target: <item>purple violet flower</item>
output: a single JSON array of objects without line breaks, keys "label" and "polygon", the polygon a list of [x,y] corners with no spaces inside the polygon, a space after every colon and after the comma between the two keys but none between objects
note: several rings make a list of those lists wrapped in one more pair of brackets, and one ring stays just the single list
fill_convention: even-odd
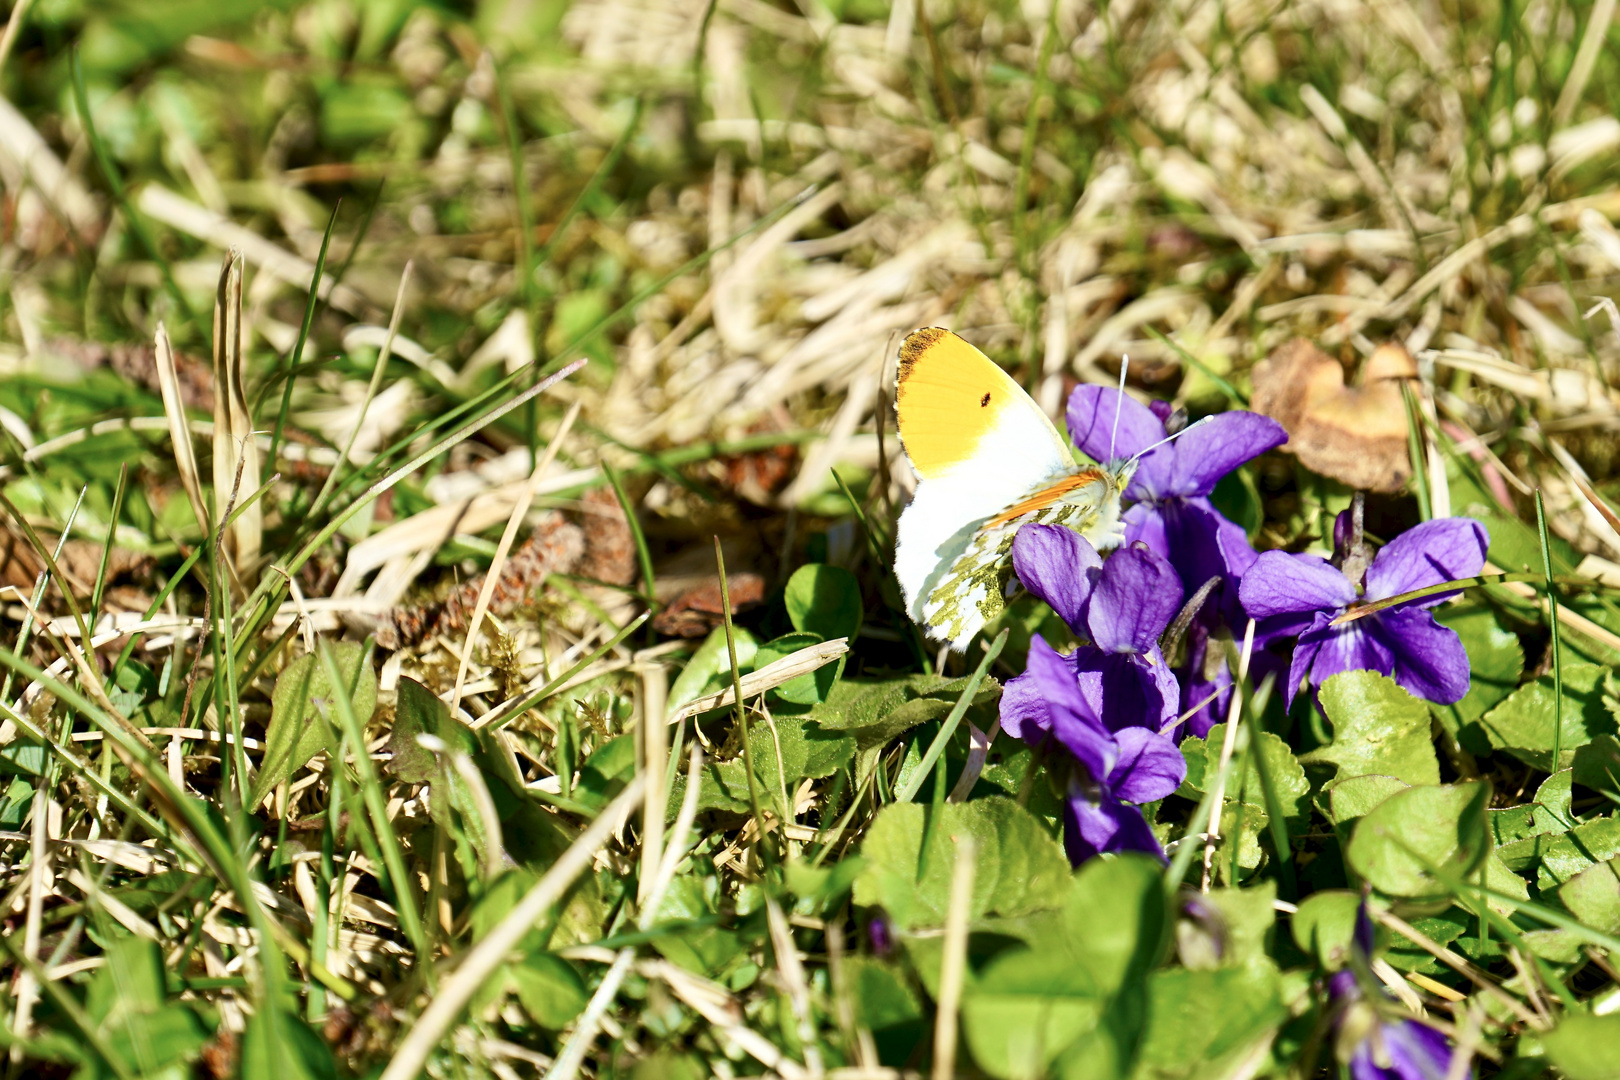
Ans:
[{"label": "purple violet flower", "polygon": [[[1186,731],[1202,736],[1223,715],[1232,679],[1221,656],[1205,670],[1204,646],[1221,621],[1241,629],[1243,614],[1238,599],[1238,582],[1257,557],[1243,529],[1216,510],[1208,497],[1219,480],[1238,466],[1287,441],[1287,432],[1273,419],[1249,411],[1231,411],[1211,417],[1176,440],[1143,455],[1125,497],[1137,501],[1122,517],[1126,545],[1140,541],[1167,558],[1187,588],[1195,591],[1214,576],[1223,581],[1188,629],[1188,666],[1182,671],[1180,709],[1191,713]],[[1109,387],[1081,386],[1074,391],[1067,406],[1067,422],[1076,446],[1095,460],[1130,456],[1170,434],[1171,406],[1157,400],[1147,407]],[[1119,417],[1118,435],[1113,434],[1116,409]]]},{"label": "purple violet flower", "polygon": [[1255,619],[1268,621],[1271,634],[1299,634],[1288,678],[1289,703],[1308,680],[1315,687],[1338,672],[1368,668],[1388,675],[1414,695],[1442,705],[1459,700],[1469,689],[1470,663],[1456,632],[1439,624],[1427,610],[1457,594],[1436,594],[1388,608],[1344,624],[1334,625],[1333,620],[1358,602],[1370,602],[1481,573],[1489,538],[1481,522],[1458,516],[1424,522],[1390,541],[1365,567],[1364,592],[1358,596],[1361,581],[1353,580],[1358,560],[1345,560],[1343,570],[1316,556],[1270,551],[1260,554],[1241,581],[1240,596],[1244,610]]},{"label": "purple violet flower", "polygon": [[[1181,691],[1157,643],[1182,601],[1181,581],[1165,558],[1144,546],[1123,547],[1104,563],[1090,542],[1066,527],[1032,524],[1021,527],[1012,545],[1014,567],[1023,586],[1050,605],[1076,634],[1092,642],[1062,660],[1087,703],[1088,710],[1109,731],[1143,724],[1158,732],[1176,719]],[[1026,674],[1008,682],[1000,711],[1005,730],[1029,740],[1022,732],[1025,716],[1044,717],[1046,708]]]},{"label": "purple violet flower", "polygon": [[[1212,416],[1177,439],[1143,455],[1124,497],[1137,501],[1123,516],[1125,545],[1140,540],[1167,558],[1188,588],[1195,589],[1215,575],[1234,585],[1256,557],[1242,528],[1219,513],[1208,498],[1219,480],[1237,467],[1286,442],[1288,433],[1276,421],[1256,413],[1237,410]],[[1094,460],[1131,456],[1166,437],[1170,406],[1162,401],[1147,407],[1109,387],[1079,386],[1070,397],[1065,417],[1075,445]],[[1114,435],[1116,409],[1118,413],[1118,433]]]},{"label": "purple violet flower", "polygon": [[1027,670],[1008,685],[1020,684],[1022,703],[1016,715],[1009,713],[1003,696],[1003,726],[1033,746],[1054,741],[1072,756],[1076,764],[1069,786],[1065,809],[1064,847],[1075,867],[1099,853],[1140,850],[1164,858],[1163,850],[1136,804],[1163,798],[1177,789],[1187,773],[1185,759],[1171,740],[1139,724],[1110,731],[1076,677],[1069,658],[1058,654],[1038,635],[1032,639]]},{"label": "purple violet flower", "polygon": [[[1328,980],[1329,1007],[1332,1011],[1338,1056],[1349,1065],[1351,1080],[1445,1080],[1449,1075],[1455,1051],[1442,1033],[1413,1019],[1387,1015],[1394,1005],[1381,989],[1372,984],[1369,969],[1375,944],[1375,933],[1364,896],[1357,910],[1351,946],[1353,967],[1333,973]],[[1459,1074],[1468,1080],[1473,1078],[1471,1067]],[[1374,988],[1369,995],[1363,983]]]},{"label": "purple violet flower", "polygon": [[[1444,1080],[1449,1076],[1454,1049],[1442,1033],[1413,1019],[1383,1017],[1375,1005],[1367,1001],[1355,974],[1349,970],[1341,970],[1329,978],[1329,998],[1337,1012],[1335,1023],[1338,1053],[1347,1062],[1352,1080]],[[1470,1067],[1461,1074],[1471,1080],[1473,1073]]]}]

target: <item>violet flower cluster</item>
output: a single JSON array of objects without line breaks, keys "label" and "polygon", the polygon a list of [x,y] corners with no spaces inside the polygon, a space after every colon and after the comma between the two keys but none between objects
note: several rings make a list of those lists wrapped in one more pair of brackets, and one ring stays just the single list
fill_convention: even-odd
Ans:
[{"label": "violet flower cluster", "polygon": [[[1003,729],[1035,746],[1061,751],[1054,763],[1068,769],[1064,846],[1076,865],[1095,854],[1131,850],[1165,856],[1139,806],[1175,792],[1186,772],[1177,743],[1185,734],[1204,735],[1224,714],[1232,683],[1221,642],[1241,638],[1251,619],[1257,635],[1249,674],[1258,675],[1269,663],[1287,676],[1287,699],[1341,671],[1366,668],[1389,675],[1414,694],[1440,704],[1456,701],[1468,690],[1469,662],[1458,637],[1427,610],[1457,594],[1431,595],[1336,622],[1354,607],[1480,573],[1488,540],[1484,527],[1467,517],[1436,520],[1414,527],[1369,557],[1357,516],[1340,515],[1333,560],[1276,551],[1256,554],[1243,529],[1217,511],[1209,496],[1224,475],[1288,439],[1281,425],[1246,410],[1224,413],[1195,426],[1175,441],[1141,453],[1181,426],[1163,402],[1149,408],[1109,388],[1082,386],[1070,398],[1066,417],[1077,448],[1094,458],[1142,456],[1124,497],[1135,503],[1123,514],[1124,544],[1105,560],[1087,540],[1063,527],[1027,524],[1012,544],[1014,567],[1022,586],[1049,604],[1084,644],[1063,656],[1038,635],[1032,642],[1027,670],[1009,682],[1000,705]],[[1186,660],[1172,671],[1159,642],[1190,596],[1197,599],[1182,616]],[[1296,638],[1291,663],[1273,650]]]}]

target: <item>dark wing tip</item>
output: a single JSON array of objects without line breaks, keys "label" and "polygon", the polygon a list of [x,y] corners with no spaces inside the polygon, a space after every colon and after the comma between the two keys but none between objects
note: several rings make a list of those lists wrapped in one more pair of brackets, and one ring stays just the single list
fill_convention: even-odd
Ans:
[{"label": "dark wing tip", "polygon": [[949,330],[937,327],[929,327],[916,330],[906,337],[899,350],[899,365],[898,380],[903,381],[908,377],[910,368],[920,359],[925,352],[942,338],[950,334]]}]

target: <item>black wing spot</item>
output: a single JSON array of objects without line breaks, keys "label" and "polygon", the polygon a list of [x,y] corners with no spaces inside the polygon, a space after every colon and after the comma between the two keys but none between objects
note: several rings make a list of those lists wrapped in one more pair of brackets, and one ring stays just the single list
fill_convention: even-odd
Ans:
[{"label": "black wing spot", "polygon": [[987,407],[991,399],[991,393],[986,393],[982,398],[980,402],[981,407]]}]

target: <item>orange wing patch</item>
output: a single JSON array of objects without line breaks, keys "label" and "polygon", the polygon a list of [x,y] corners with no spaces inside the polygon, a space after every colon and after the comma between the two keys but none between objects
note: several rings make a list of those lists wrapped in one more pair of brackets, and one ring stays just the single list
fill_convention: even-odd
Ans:
[{"label": "orange wing patch", "polygon": [[936,477],[974,455],[981,440],[999,424],[1006,406],[1016,406],[1024,393],[1003,370],[976,348],[952,332],[939,328],[925,328],[908,335],[900,349],[896,399],[900,437],[911,463],[924,478]]},{"label": "orange wing patch", "polygon": [[1068,493],[1093,482],[1101,481],[1105,478],[1101,470],[1087,469],[1065,477],[1014,505],[987,523],[986,528],[996,528],[1027,514],[1055,503]]}]

